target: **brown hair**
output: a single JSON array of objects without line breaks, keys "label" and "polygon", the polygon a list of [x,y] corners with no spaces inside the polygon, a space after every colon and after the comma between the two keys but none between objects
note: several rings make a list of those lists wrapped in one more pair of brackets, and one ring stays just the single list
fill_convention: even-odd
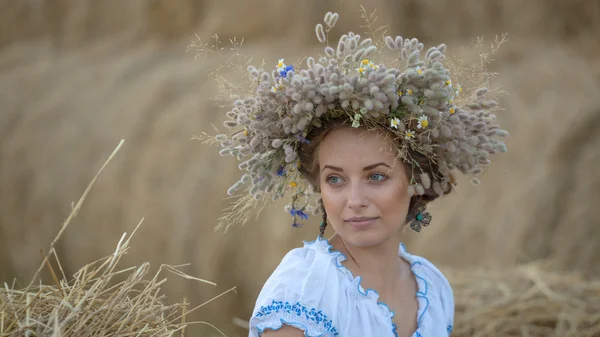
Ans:
[{"label": "brown hair", "polygon": [[[316,190],[320,192],[318,172],[319,174],[318,150],[322,141],[329,131],[345,127],[351,127],[346,119],[339,119],[327,123],[325,126],[312,129],[309,133],[306,138],[310,142],[301,145],[298,150],[298,154],[300,162],[299,171],[303,176]],[[412,161],[402,160],[403,166],[409,179],[421,183],[420,174],[413,174],[413,161],[426,172],[430,172],[439,176],[438,166],[422,154],[408,147],[408,154]],[[424,206],[438,197],[432,187],[425,189],[425,194],[421,195],[414,195],[411,199],[409,207],[408,214],[412,214],[419,206]],[[381,128],[381,132],[388,133],[392,136],[395,142],[403,142],[402,138],[398,138],[392,131]],[[325,223],[327,215],[323,214],[323,222]],[[322,224],[321,234],[323,234],[325,224]],[[321,203],[322,212],[324,212],[324,208]],[[446,194],[450,193],[450,190],[444,193]]]}]

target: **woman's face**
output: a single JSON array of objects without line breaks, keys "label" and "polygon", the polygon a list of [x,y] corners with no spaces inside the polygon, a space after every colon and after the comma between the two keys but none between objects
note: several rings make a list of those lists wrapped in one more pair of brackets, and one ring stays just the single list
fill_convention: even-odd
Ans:
[{"label": "woman's face", "polygon": [[362,128],[343,127],[329,132],[322,141],[318,149],[319,180],[323,202],[332,227],[349,244],[360,247],[375,246],[389,239],[398,237],[405,222],[410,201],[407,191],[408,179],[401,161],[396,159],[397,151],[392,141],[376,131],[368,131]]}]

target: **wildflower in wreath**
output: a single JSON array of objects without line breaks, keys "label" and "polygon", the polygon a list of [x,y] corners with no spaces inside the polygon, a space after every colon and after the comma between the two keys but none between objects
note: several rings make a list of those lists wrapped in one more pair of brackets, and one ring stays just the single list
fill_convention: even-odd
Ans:
[{"label": "wildflower in wreath", "polygon": [[397,129],[398,129],[398,125],[402,122],[396,117],[391,119],[390,127]]},{"label": "wildflower in wreath", "polygon": [[277,71],[280,72],[284,71],[286,68],[286,66],[284,62],[284,58],[280,59],[279,60],[276,67]]},{"label": "wildflower in wreath", "polygon": [[360,67],[355,70],[361,75],[365,75],[365,73],[369,68],[375,70],[379,69],[379,66],[375,64],[371,61],[367,59],[363,59],[360,64]]},{"label": "wildflower in wreath", "polygon": [[420,118],[419,116],[417,128],[420,129],[424,129],[429,125],[429,121],[427,116],[421,116]]},{"label": "wildflower in wreath", "polygon": [[455,93],[457,96],[462,93],[463,89],[461,85],[458,85],[455,91]]},{"label": "wildflower in wreath", "polygon": [[303,211],[305,210],[303,209],[296,209],[292,208],[290,211],[290,214],[294,217],[298,216],[300,218],[305,220],[309,218],[309,215]]},{"label": "wildflower in wreath", "polygon": [[414,131],[410,130],[406,130],[408,131],[405,131],[405,136],[403,137],[407,140],[409,140],[414,137]]},{"label": "wildflower in wreath", "polygon": [[286,171],[284,166],[280,166],[277,171],[277,176],[282,177],[286,174]]},{"label": "wildflower in wreath", "polygon": [[282,78],[286,78],[289,71],[293,72],[294,70],[294,66],[292,65],[287,65],[289,66],[284,66],[286,67],[282,70],[280,70],[280,77]]}]

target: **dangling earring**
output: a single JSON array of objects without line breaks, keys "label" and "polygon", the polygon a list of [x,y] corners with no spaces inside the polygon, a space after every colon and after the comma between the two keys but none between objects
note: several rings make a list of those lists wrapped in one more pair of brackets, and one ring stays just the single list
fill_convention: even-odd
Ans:
[{"label": "dangling earring", "polygon": [[410,221],[410,226],[414,231],[419,232],[421,231],[422,227],[427,227],[431,223],[432,217],[430,213],[425,211],[425,206],[417,207],[415,211],[411,213],[408,220]]},{"label": "dangling earring", "polygon": [[327,224],[327,215],[322,199],[319,201],[320,205],[322,214],[322,221],[320,225],[320,237],[323,238]]}]

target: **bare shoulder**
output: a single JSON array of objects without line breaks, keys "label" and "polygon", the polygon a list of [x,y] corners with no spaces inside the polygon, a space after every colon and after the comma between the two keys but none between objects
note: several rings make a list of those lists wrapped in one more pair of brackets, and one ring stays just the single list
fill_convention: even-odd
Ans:
[{"label": "bare shoulder", "polygon": [[301,330],[297,328],[287,325],[284,324],[280,329],[276,330],[266,330],[260,335],[263,337],[303,337],[305,336],[304,331]]}]

